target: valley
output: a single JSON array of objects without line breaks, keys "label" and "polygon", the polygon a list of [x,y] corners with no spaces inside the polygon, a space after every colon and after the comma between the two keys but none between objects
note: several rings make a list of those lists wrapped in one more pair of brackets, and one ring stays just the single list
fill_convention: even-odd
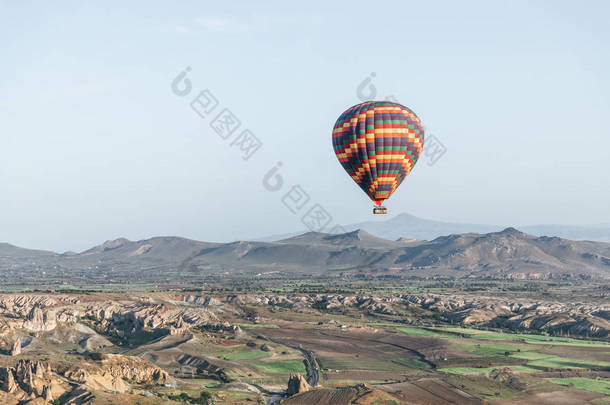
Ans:
[{"label": "valley", "polygon": [[[475,282],[455,286],[419,287],[429,291],[422,293],[333,293],[273,292],[271,288],[261,292],[191,292],[181,288],[165,291],[38,293],[16,293],[0,295],[0,397],[5,404],[111,404],[120,399],[122,404],[197,403],[370,404],[551,404],[561,401],[579,404],[605,404],[610,397],[610,308],[603,296],[586,304],[560,299],[561,285],[550,300],[531,290],[499,292],[497,281],[495,293],[467,292],[465,286],[477,287]],[[608,286],[600,284],[594,289],[584,286],[574,295],[608,294]],[[370,290],[388,287],[370,285]]]},{"label": "valley", "polygon": [[406,239],[386,240],[360,230],[339,234],[307,233],[272,242],[209,243],[174,237],[157,237],[139,241],[115,239],[81,252],[54,253],[0,244],[0,388],[0,402],[8,404],[253,404],[520,404],[610,404],[610,244],[530,235],[509,227],[501,232],[456,234],[425,240]]}]

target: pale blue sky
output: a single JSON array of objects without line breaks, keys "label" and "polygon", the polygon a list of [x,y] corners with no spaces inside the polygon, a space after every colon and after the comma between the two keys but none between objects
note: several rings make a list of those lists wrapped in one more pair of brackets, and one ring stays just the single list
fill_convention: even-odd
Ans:
[{"label": "pale blue sky", "polygon": [[[342,170],[333,153],[330,138],[332,124],[344,109],[359,102],[355,88],[374,71],[378,99],[391,95],[418,113],[428,131],[444,143],[448,152],[432,167],[421,161],[386,205],[392,215],[404,212],[431,219],[508,225],[609,222],[610,124],[610,35],[608,2],[479,1],[443,2],[285,2],[92,2],[0,1],[0,240],[37,249],[79,250],[121,235],[135,240],[156,235],[176,235],[219,242],[304,229],[299,217],[281,204],[282,195],[297,183],[312,197],[305,210],[317,202],[334,217],[331,225],[373,219],[370,201]],[[200,119],[188,105],[197,92],[207,88],[264,143],[248,162],[209,127],[210,119]],[[194,91],[184,98],[172,94],[170,82],[188,65]],[[277,162],[282,161],[283,190],[271,193],[262,186],[263,175]]]}]

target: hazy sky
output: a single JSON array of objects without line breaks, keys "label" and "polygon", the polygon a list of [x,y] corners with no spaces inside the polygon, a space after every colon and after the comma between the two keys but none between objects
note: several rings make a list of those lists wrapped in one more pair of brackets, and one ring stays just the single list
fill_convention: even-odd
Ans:
[{"label": "hazy sky", "polygon": [[[372,203],[339,166],[331,146],[331,128],[342,111],[359,101],[357,87],[371,75],[377,100],[392,96],[414,110],[447,151],[433,166],[425,156],[386,205],[391,214],[408,212],[421,217],[449,221],[520,225],[544,223],[608,223],[610,194],[610,44],[610,2],[489,1],[303,2],[107,2],[0,1],[0,241],[35,248],[79,251],[117,236],[139,239],[157,235],[177,235],[212,241],[242,239],[305,229],[300,217],[317,203],[333,216],[329,227],[372,219]],[[242,125],[225,141],[209,124],[223,108],[229,108]],[[234,140],[248,128],[263,144],[246,162]],[[205,119],[194,113],[190,103],[206,88],[219,104]],[[301,210],[293,214],[281,199],[297,183],[311,197]],[[262,185],[263,176],[280,160],[283,183],[279,191],[270,191]],[[190,94],[174,95],[171,81],[189,65]],[[359,95],[372,95],[367,85]]]}]

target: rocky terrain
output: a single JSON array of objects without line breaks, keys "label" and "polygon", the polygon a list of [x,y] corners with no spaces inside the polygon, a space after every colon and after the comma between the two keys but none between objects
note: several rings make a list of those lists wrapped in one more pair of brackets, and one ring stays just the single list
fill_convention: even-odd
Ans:
[{"label": "rocky terrain", "polygon": [[47,339],[71,343],[78,352],[91,351],[115,345],[132,345],[166,336],[183,334],[195,329],[233,333],[241,333],[239,326],[232,325],[227,319],[256,316],[249,307],[266,307],[270,309],[287,309],[297,312],[347,313],[352,312],[393,319],[402,323],[417,323],[427,319],[465,326],[493,327],[519,331],[543,331],[553,334],[610,339],[610,304],[546,301],[542,299],[512,298],[478,293],[463,294],[244,294],[225,296],[211,296],[175,293],[133,296],[60,294],[49,295],[21,294],[0,295],[0,340],[8,353],[19,354],[35,340],[30,333],[39,334]]},{"label": "rocky terrain", "polygon": [[[230,328],[229,324],[219,321],[219,316],[226,310],[219,308],[209,309],[209,305],[219,301],[205,299],[196,306],[173,305],[171,300],[156,300],[147,296],[132,297],[115,301],[115,296],[109,295],[94,298],[84,295],[0,295],[0,315],[3,315],[0,339],[6,339],[13,331],[22,330],[33,332],[48,332],[51,339],[65,340],[60,331],[67,327],[71,329],[70,342],[85,350],[112,344],[108,339],[118,344],[125,344],[135,339],[163,335],[171,335],[180,333],[191,328],[210,324]],[[108,338],[100,338],[100,333]]]},{"label": "rocky terrain", "polygon": [[491,327],[503,328],[516,331],[542,331],[553,334],[610,339],[610,304],[603,305],[580,303],[564,303],[502,298],[490,296],[471,296],[428,294],[364,295],[343,295],[312,294],[308,295],[249,295],[237,297],[233,300],[253,304],[287,308],[296,311],[318,310],[340,312],[352,309],[368,313],[397,318],[402,322],[420,323],[423,318],[439,319],[451,324],[466,326]]},{"label": "rocky terrain", "polygon": [[94,356],[88,361],[81,361],[69,366],[60,366],[52,368],[50,363],[21,359],[13,367],[9,366],[0,368],[0,379],[2,379],[2,390],[3,404],[16,403],[53,403],[56,399],[59,403],[74,404],[81,404],[90,403],[94,397],[92,390],[103,390],[118,393],[127,393],[132,391],[132,384],[169,384],[173,380],[165,371],[142,359],[130,356],[105,354]]},{"label": "rocky terrain", "polygon": [[[307,350],[308,340],[298,334],[292,338],[282,330],[294,325],[282,319],[290,314],[312,320],[306,328],[316,325],[330,337],[336,330],[358,337],[378,335],[380,330],[357,322],[362,319],[400,328],[426,328],[445,325],[535,333],[543,332],[550,336],[584,337],[610,341],[610,305],[579,302],[561,302],[527,298],[467,293],[459,294],[428,293],[328,294],[304,294],[252,293],[220,295],[182,293],[176,292],[143,294],[0,294],[0,402],[8,404],[84,404],[103,403],[104,396],[124,395],[126,403],[137,403],[136,398],[148,398],[150,403],[169,403],[179,397],[174,392],[188,386],[186,378],[202,378],[218,382],[217,397],[232,403],[226,396],[247,393],[272,400],[289,397],[284,403],[370,403],[377,400],[402,402],[401,397],[368,385],[351,385],[342,387],[319,387],[315,351]],[[242,347],[236,356],[259,357],[291,363],[293,368],[306,363],[301,375],[291,373],[280,385],[263,373],[249,363],[241,363],[231,354],[213,354],[234,347]],[[420,356],[422,364],[441,361],[449,354],[444,346],[423,346],[416,340],[409,342],[408,355]],[[181,392],[183,402],[202,403],[194,394]],[[405,344],[389,333],[387,343],[401,348]],[[330,317],[342,318],[344,323],[314,321]],[[408,388],[417,391],[429,383],[423,380]],[[467,398],[467,394],[447,388],[454,396]],[[305,373],[311,378],[311,367],[316,368],[316,380],[307,380]],[[273,381],[264,388],[256,381]],[[499,379],[503,374],[497,373],[489,377]],[[475,397],[469,403],[478,403]]]},{"label": "rocky terrain", "polygon": [[0,368],[1,403],[43,403],[80,404],[91,403],[99,392],[130,394],[136,395],[146,386],[173,386],[176,382],[166,371],[142,357],[100,352],[104,350],[121,351],[154,341],[165,336],[181,335],[193,329],[202,328],[236,334],[240,328],[218,320],[225,310],[219,308],[212,310],[207,308],[218,301],[210,299],[178,297],[175,306],[173,297],[154,298],[142,296],[129,297],[107,295],[95,297],[84,295],[6,295],[0,297],[0,342],[4,367]]}]

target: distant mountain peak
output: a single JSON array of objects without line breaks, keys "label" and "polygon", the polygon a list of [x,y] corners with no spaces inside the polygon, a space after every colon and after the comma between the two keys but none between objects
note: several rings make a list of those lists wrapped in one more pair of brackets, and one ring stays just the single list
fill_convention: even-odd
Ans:
[{"label": "distant mountain peak", "polygon": [[124,245],[131,242],[131,241],[126,238],[122,237],[112,240],[108,240],[103,243],[103,244],[99,245],[99,248],[104,251],[109,250],[115,249]]},{"label": "distant mountain peak", "polygon": [[503,230],[499,232],[496,233],[502,235],[507,235],[519,237],[528,237],[532,236],[519,230],[513,227],[508,227]]},{"label": "distant mountain peak", "polygon": [[376,241],[387,242],[389,240],[375,236],[368,232],[362,229],[356,229],[356,230],[340,234],[335,234],[329,235],[329,238],[334,239],[345,239],[343,240],[350,239],[356,241]]},{"label": "distant mountain peak", "polygon": [[127,243],[131,242],[130,241],[129,239],[122,237],[120,237],[113,240],[108,240],[103,243],[102,246],[112,246],[121,245]]},{"label": "distant mountain peak", "polygon": [[127,244],[132,242],[126,238],[121,237],[116,239],[108,240],[99,245],[93,247],[81,253],[85,255],[92,254],[96,254],[105,252],[117,249]]},{"label": "distant mountain peak", "polygon": [[343,234],[344,237],[352,237],[359,240],[363,240],[365,238],[378,238],[371,234],[361,229],[357,229],[357,230]]},{"label": "distant mountain peak", "polygon": [[290,237],[278,240],[278,242],[286,242],[307,241],[318,240],[323,238],[327,236],[329,236],[329,234],[322,233],[318,232],[311,231],[305,233]]},{"label": "distant mountain peak", "polygon": [[[394,240],[403,237],[420,241],[433,240],[439,237],[454,234],[481,234],[506,232],[505,235],[512,234],[516,236],[521,234],[514,233],[514,228],[507,228],[502,231],[502,226],[467,223],[453,223],[426,219],[404,212],[388,219],[380,220],[376,219],[358,223],[342,225],[347,232],[361,229],[375,236],[389,240]],[[558,236],[564,239],[577,240],[587,240],[605,242],[610,242],[610,225],[539,225],[519,226],[520,231],[526,235],[543,236]],[[289,233],[291,234],[276,235],[254,240],[273,241],[283,240],[299,235],[299,233]],[[307,233],[320,236],[319,233]]]}]

